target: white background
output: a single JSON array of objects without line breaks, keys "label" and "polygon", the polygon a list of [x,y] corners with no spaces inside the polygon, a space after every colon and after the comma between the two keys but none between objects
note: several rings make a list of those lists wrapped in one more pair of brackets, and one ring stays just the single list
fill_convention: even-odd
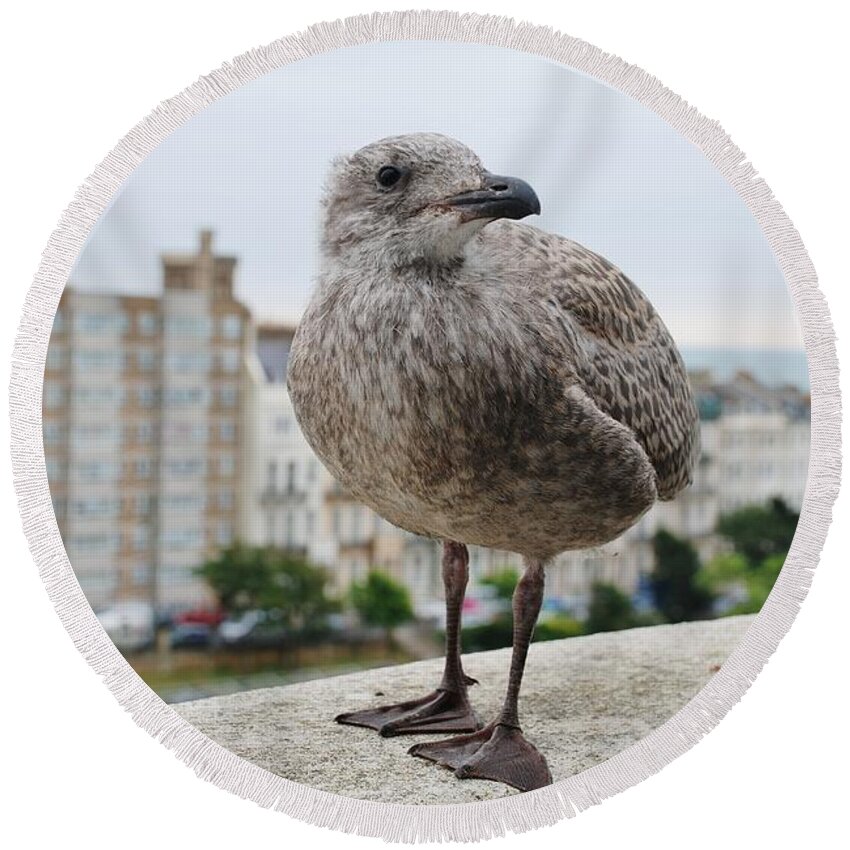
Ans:
[{"label": "white background", "polygon": [[[4,846],[110,848],[283,846],[305,841],[324,846],[380,846],[378,841],[317,830],[233,797],[195,778],[192,772],[133,723],[75,650],[50,606],[20,531],[5,450],[0,458],[4,580],[0,606],[2,790]],[[138,5],[94,2],[19,4],[4,28],[2,55],[6,93],[2,191],[4,280],[0,288],[3,386],[8,386],[8,359],[24,296],[47,238],[76,188],[120,137],[153,106],[234,55],[324,19],[394,7],[371,0],[362,5],[316,0],[292,11],[279,2],[147,2]],[[641,66],[722,125],[755,163],[802,234],[828,297],[839,336],[839,355],[848,361],[847,178],[845,31],[830,2],[777,3],[587,2],[554,6],[534,0],[458,4],[443,0],[439,7],[515,15],[571,33]],[[750,692],[707,739],[652,779],[566,822],[540,832],[498,840],[497,845],[662,848],[846,846],[848,745],[846,696],[848,673],[848,498],[844,494],[812,590],[794,626]],[[8,446],[8,420],[1,418],[2,443]]]}]

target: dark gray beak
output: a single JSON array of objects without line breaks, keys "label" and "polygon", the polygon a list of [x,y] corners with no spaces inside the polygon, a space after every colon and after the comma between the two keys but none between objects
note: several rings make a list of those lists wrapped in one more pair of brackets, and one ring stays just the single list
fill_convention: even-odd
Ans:
[{"label": "dark gray beak", "polygon": [[517,178],[496,175],[485,172],[482,188],[457,195],[446,199],[445,204],[462,212],[465,221],[485,218],[494,219],[505,218],[512,219],[520,219],[533,214],[539,214],[541,210],[539,199],[529,184]]}]

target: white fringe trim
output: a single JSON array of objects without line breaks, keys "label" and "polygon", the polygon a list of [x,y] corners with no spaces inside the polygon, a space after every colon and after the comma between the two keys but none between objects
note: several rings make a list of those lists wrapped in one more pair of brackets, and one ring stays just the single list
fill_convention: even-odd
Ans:
[{"label": "white fringe trim", "polygon": [[[828,528],[840,477],[840,399],[833,327],[810,261],[800,237],[763,180],[716,122],[708,119],[644,71],[590,45],[546,28],[497,17],[428,10],[359,16],[315,26],[239,56],[158,107],[127,134],[81,186],[50,239],[27,298],[14,349],[11,382],[11,417],[13,470],[24,530],[51,600],[78,649],[133,718],[203,778],[235,794],[315,825],[402,842],[459,840],[472,841],[544,826],[573,815],[647,778],[698,742],[743,695],[792,623],[807,592]],[[539,791],[475,804],[436,806],[391,805],[338,796],[283,779],[219,746],[182,719],[142,682],[105,634],[82,593],[65,552],[54,517],[44,463],[41,420],[43,373],[53,318],[69,273],[93,226],[125,180],[158,143],[206,106],[242,85],[286,64],[331,50],[385,40],[437,40],[501,46],[544,57],[583,72],[640,101],[698,147],[740,195],[763,230],[789,284],[803,328],[812,392],[812,434],[810,469],[802,515],[788,559],[770,597],[740,645],[706,687],[668,722],[612,759]]]}]

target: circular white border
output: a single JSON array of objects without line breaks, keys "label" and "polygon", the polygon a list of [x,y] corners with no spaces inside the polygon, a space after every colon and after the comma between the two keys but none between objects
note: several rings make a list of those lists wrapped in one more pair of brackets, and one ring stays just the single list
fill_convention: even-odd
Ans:
[{"label": "circular white border", "polygon": [[[840,397],[833,327],[811,263],[796,230],[762,179],[724,131],[644,71],[575,38],[541,27],[498,17],[435,11],[408,11],[358,16],[315,26],[239,56],[159,106],[127,134],[80,187],[49,240],[27,298],[13,352],[10,391],[12,467],[24,531],[51,600],[75,645],[136,722],[188,764],[199,776],[235,794],[313,824],[394,841],[448,840],[471,841],[543,826],[572,815],[647,778],[694,745],[741,698],[789,628],[809,588],[831,518],[840,478]],[[45,470],[41,420],[43,375],[53,318],[70,271],[96,221],[137,166],[170,133],[220,97],[269,72],[299,60],[336,49],[387,40],[448,41],[506,47],[543,57],[584,73],[641,102],[701,150],[741,197],[765,234],[789,286],[802,327],[809,368],[812,400],[811,453],[805,500],[792,548],[770,597],[741,642],[711,681],[669,721],[611,759],[539,791],[476,803],[440,806],[375,803],[331,794],[279,777],[221,747],[180,717],[141,680],[106,635],[79,587],[58,532]]]}]

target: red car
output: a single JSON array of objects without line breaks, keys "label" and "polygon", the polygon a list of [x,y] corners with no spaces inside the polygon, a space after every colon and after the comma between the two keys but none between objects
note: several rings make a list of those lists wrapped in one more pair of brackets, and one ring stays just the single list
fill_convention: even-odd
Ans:
[{"label": "red car", "polygon": [[225,612],[220,609],[198,609],[196,610],[185,611],[175,615],[173,619],[174,625],[205,625],[214,628],[218,626],[225,618]]}]

